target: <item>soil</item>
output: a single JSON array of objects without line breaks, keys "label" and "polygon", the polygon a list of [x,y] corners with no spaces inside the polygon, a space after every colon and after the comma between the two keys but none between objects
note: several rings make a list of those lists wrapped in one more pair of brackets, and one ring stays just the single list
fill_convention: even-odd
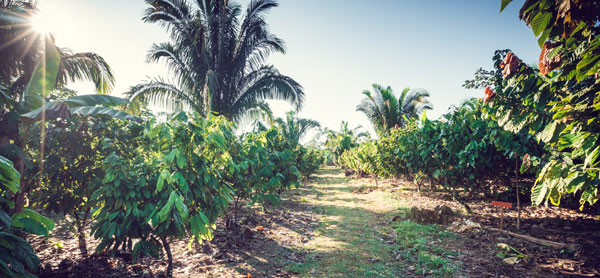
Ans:
[{"label": "soil", "polygon": [[[501,207],[492,206],[490,201],[485,202],[481,201],[469,203],[472,213],[468,215],[462,206],[456,202],[452,201],[452,195],[441,192],[417,192],[416,187],[409,182],[396,180],[390,182],[388,189],[382,186],[381,190],[390,190],[396,192],[396,198],[403,200],[408,207],[415,207],[432,210],[441,205],[450,207],[456,212],[462,213],[462,219],[494,228],[500,228],[500,219],[503,218],[503,229],[513,232],[551,241],[578,245],[576,250],[559,250],[515,238],[499,232],[492,232],[482,229],[469,229],[461,233],[462,240],[450,243],[465,254],[471,254],[467,260],[461,259],[464,265],[465,272],[471,277],[600,277],[600,217],[580,212],[576,210],[558,207],[532,206],[522,206],[521,211],[520,229],[517,229],[517,212],[516,208],[509,209]],[[517,265],[506,265],[496,254],[499,250],[497,243],[505,243],[513,247],[526,255]]]},{"label": "soil", "polygon": [[[282,202],[277,208],[269,208],[265,211],[260,207],[243,208],[242,213],[243,217],[236,237],[230,236],[233,232],[218,228],[212,241],[201,244],[195,243],[191,250],[188,246],[188,240],[177,240],[170,243],[174,260],[174,277],[243,277],[276,277],[297,277],[292,273],[287,273],[277,262],[287,258],[294,258],[302,255],[294,252],[294,248],[307,240],[306,236],[315,222],[315,218],[310,208],[298,201],[298,196],[303,190],[296,190],[284,195]],[[43,278],[74,277],[164,277],[167,265],[166,255],[161,252],[161,259],[142,258],[135,264],[131,264],[131,253],[119,252],[114,256],[107,254],[96,254],[83,258],[80,254],[76,237],[70,232],[68,221],[57,217],[57,227],[49,239],[37,237],[31,241],[41,261],[39,277]],[[98,242],[87,234],[88,246],[96,246]],[[56,247],[59,241],[63,248]],[[225,227],[222,222],[216,226]]]},{"label": "soil", "polygon": [[[436,192],[417,192],[416,187],[408,182],[395,180],[379,181],[377,185],[368,179],[352,180],[345,178],[342,170],[330,168],[320,171],[317,176],[302,187],[283,194],[281,203],[277,206],[264,208],[256,206],[244,208],[238,233],[223,230],[224,223],[218,223],[215,237],[211,242],[195,245],[188,249],[188,240],[172,240],[171,245],[174,258],[174,277],[357,277],[353,276],[321,274],[318,269],[299,271],[290,266],[310,260],[335,261],[330,252],[314,255],[315,250],[306,247],[325,240],[323,235],[316,232],[324,218],[323,212],[316,206],[324,197],[348,203],[359,203],[368,200],[363,205],[377,207],[372,209],[375,223],[364,222],[365,227],[355,227],[359,230],[377,226],[388,226],[395,221],[405,221],[412,207],[433,210],[437,207],[448,206],[458,215],[458,224],[467,221],[498,228],[501,209],[484,202],[470,204],[474,214],[466,216],[461,206],[444,193]],[[462,229],[455,238],[435,243],[448,250],[456,251],[459,255],[449,258],[461,263],[460,277],[595,277],[600,275],[600,222],[598,218],[572,210],[553,207],[523,207],[520,230],[516,230],[516,210],[507,208],[503,215],[505,229],[515,232],[554,241],[578,244],[579,248],[574,251],[552,249],[496,232],[475,228]],[[83,258],[79,253],[77,237],[64,217],[55,216],[57,225],[50,238],[36,237],[29,239],[41,261],[38,277],[163,277],[166,270],[166,257],[163,253],[159,259],[143,258],[135,264],[131,264],[131,253],[119,252],[113,256],[109,254],[91,254],[98,241],[87,235],[90,256]],[[503,251],[497,246],[498,242],[507,244],[525,255],[514,264],[507,264],[496,254]],[[388,193],[401,203],[405,210],[394,209],[394,214],[378,213],[379,207],[385,207],[386,200],[380,198],[376,194],[382,191]],[[341,191],[327,190],[326,173],[347,186],[349,195],[338,195]],[[404,267],[401,262],[394,260],[395,254],[383,254],[371,260],[390,260],[381,263],[392,266]],[[413,274],[408,266],[404,275],[393,277],[422,277],[428,274]],[[394,245],[394,236],[388,235],[381,240]],[[383,249],[378,252],[389,252]]]}]

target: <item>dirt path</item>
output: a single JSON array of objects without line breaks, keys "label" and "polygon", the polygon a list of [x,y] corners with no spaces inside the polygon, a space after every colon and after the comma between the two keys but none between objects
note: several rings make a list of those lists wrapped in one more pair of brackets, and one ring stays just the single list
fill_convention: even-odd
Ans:
[{"label": "dirt path", "polygon": [[379,191],[368,194],[356,194],[352,192],[361,186],[360,181],[346,179],[340,169],[325,169],[318,174],[317,181],[313,186],[316,194],[312,196],[307,196],[307,201],[313,208],[315,212],[320,214],[319,223],[314,233],[314,237],[302,247],[309,252],[306,262],[295,265],[292,269],[307,276],[322,277],[391,277],[398,276],[401,272],[396,263],[392,262],[392,248],[388,243],[393,231],[388,225],[382,225],[390,214],[396,214],[401,207],[399,201],[390,198],[386,192]]},{"label": "dirt path", "polygon": [[341,169],[327,168],[320,171],[311,187],[315,194],[306,195],[306,201],[318,215],[319,222],[313,234],[313,238],[302,246],[308,253],[305,261],[291,266],[290,270],[299,273],[299,277],[405,277],[422,275],[449,276],[456,273],[458,265],[437,253],[444,253],[450,257],[456,253],[448,250],[435,250],[428,245],[442,237],[451,237],[450,233],[439,230],[434,226],[395,222],[390,221],[397,215],[403,215],[408,211],[402,199],[394,198],[393,194],[384,190],[368,190],[376,185],[364,179],[352,179],[345,177]]}]

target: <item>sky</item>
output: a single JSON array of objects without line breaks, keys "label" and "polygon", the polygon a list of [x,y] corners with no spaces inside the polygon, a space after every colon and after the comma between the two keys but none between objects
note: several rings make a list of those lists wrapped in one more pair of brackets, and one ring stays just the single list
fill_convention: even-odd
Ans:
[{"label": "sky", "polygon": [[[267,18],[271,31],[286,42],[287,54],[273,54],[269,60],[280,72],[293,78],[303,86],[306,96],[300,116],[317,120],[324,126],[337,131],[341,121],[348,121],[352,127],[359,125],[374,134],[369,120],[361,113],[354,110],[363,97],[362,91],[369,89],[373,83],[391,86],[397,94],[405,87],[426,89],[430,94],[434,109],[428,112],[428,118],[434,119],[447,112],[449,107],[471,97],[482,97],[483,91],[467,90],[461,87],[465,80],[471,79],[477,67],[492,68],[492,57],[495,49],[511,49],[526,63],[536,63],[540,50],[532,31],[518,17],[518,11],[525,0],[515,0],[500,14],[500,0],[422,0],[418,1],[392,0],[279,0],[280,6],[271,10]],[[157,24],[142,23],[141,18],[146,5],[143,0],[38,0],[38,4],[47,27],[55,36],[57,45],[79,52],[95,52],[104,57],[114,70],[116,83],[113,95],[120,96],[130,87],[155,76],[169,77],[164,64],[146,64],[145,56],[151,44],[168,41],[167,33]],[[292,107],[283,102],[275,101],[271,103],[276,116],[282,116]],[[82,94],[94,92],[91,83],[76,83],[69,86]],[[249,0],[238,1],[245,7]]]}]

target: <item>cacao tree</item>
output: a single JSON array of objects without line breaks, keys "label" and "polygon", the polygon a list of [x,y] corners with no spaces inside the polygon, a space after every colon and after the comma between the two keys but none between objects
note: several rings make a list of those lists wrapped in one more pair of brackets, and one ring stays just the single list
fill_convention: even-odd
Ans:
[{"label": "cacao tree", "polygon": [[[542,157],[532,155],[524,156],[523,171],[529,168],[532,160],[540,164],[538,177],[531,193],[532,202],[536,205],[551,203],[558,206],[562,197],[568,194],[578,195],[582,209],[585,204],[594,205],[600,197],[598,190],[600,168],[599,164],[600,144],[598,136],[600,131],[600,99],[597,94],[600,89],[600,45],[598,20],[600,19],[600,1],[527,0],[520,11],[520,18],[530,26],[541,47],[538,70],[523,63],[513,52],[497,52],[494,57],[496,78],[492,88],[487,89],[489,93],[487,113],[505,129],[514,132],[524,131],[536,137],[544,146],[549,155]],[[512,1],[503,0],[502,9]]]},{"label": "cacao tree", "polygon": [[[112,250],[113,254],[122,246],[132,248],[134,261],[142,254],[158,256],[160,248],[164,248],[168,259],[167,275],[172,277],[173,263],[169,240],[176,238],[181,239],[187,236],[199,241],[212,239],[216,218],[223,213],[232,199],[234,192],[230,185],[224,182],[224,172],[233,171],[235,166],[228,151],[234,138],[233,125],[224,118],[211,116],[206,119],[196,113],[190,116],[182,112],[174,115],[167,122],[159,123],[151,119],[142,124],[129,123],[118,128],[118,134],[114,138],[102,140],[103,149],[108,153],[103,161],[104,185],[96,190],[92,198],[103,204],[97,215],[97,220],[92,229],[93,236],[102,239],[96,250]],[[131,247],[131,239],[137,239],[135,245]]]}]

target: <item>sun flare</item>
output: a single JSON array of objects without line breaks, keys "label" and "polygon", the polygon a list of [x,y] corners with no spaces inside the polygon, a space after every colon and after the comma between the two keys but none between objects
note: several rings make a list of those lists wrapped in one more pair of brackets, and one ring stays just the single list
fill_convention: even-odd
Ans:
[{"label": "sun flare", "polygon": [[46,35],[51,33],[53,30],[53,21],[51,17],[46,13],[40,12],[38,12],[32,16],[30,20],[30,23],[34,31],[38,32],[38,33]]}]

